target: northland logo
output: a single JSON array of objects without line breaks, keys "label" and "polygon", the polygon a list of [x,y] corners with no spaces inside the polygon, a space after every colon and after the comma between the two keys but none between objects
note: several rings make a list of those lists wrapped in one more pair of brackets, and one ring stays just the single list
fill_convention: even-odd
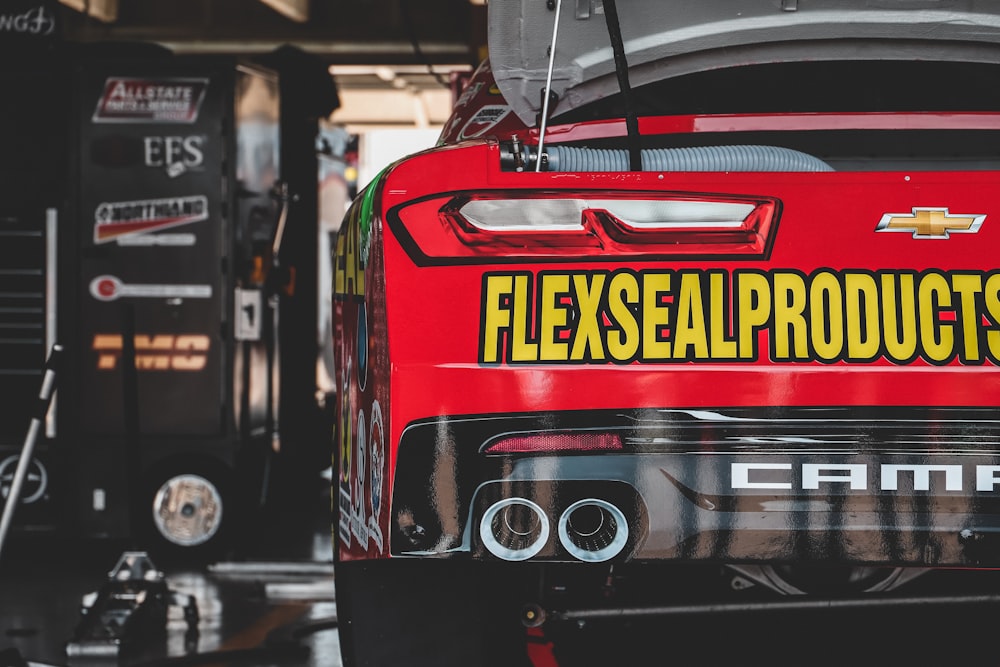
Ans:
[{"label": "northland logo", "polygon": [[179,78],[149,79],[122,77],[110,77],[106,81],[92,118],[93,122],[118,122],[131,123],[154,122],[191,123],[195,122],[208,85],[208,78]]},{"label": "northland logo", "polygon": [[876,227],[876,232],[901,232],[910,233],[913,239],[948,239],[951,233],[977,233],[987,215],[977,214],[950,214],[948,208],[927,208],[913,207],[911,213],[888,213],[883,215]]},{"label": "northland logo", "polygon": [[207,197],[201,195],[192,196],[119,202],[106,202],[99,204],[95,212],[94,243],[101,244],[129,236],[154,232],[207,219],[208,215]]}]

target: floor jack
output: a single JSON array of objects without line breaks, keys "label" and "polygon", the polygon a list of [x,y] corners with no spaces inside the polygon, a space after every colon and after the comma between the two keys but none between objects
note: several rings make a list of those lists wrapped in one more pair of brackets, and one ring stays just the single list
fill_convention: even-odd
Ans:
[{"label": "floor jack", "polygon": [[66,648],[67,657],[88,660],[116,660],[150,649],[158,639],[165,641],[168,609],[171,605],[182,606],[188,628],[184,644],[191,646],[197,646],[199,613],[194,596],[180,594],[169,589],[162,572],[156,569],[145,551],[126,551],[121,555],[117,564],[108,574],[108,581],[97,591],[83,597],[81,617]]}]

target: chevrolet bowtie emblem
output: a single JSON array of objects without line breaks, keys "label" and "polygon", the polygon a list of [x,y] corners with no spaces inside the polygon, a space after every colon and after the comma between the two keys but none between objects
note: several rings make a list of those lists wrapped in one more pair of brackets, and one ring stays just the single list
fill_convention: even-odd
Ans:
[{"label": "chevrolet bowtie emblem", "polygon": [[922,208],[914,207],[911,214],[895,213],[884,214],[876,228],[875,232],[910,232],[913,239],[948,239],[951,233],[977,233],[987,215],[968,215],[950,214],[947,208]]}]

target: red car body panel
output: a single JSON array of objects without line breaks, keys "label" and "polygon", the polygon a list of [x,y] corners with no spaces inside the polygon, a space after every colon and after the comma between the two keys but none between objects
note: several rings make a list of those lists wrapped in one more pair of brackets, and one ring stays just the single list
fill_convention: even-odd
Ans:
[{"label": "red car body panel", "polygon": [[[411,158],[389,170],[379,183],[368,248],[369,263],[363,272],[367,299],[369,379],[361,392],[345,384],[340,437],[357,442],[367,435],[366,449],[382,448],[386,465],[378,510],[367,504],[364,517],[379,517],[367,551],[344,549],[342,557],[385,553],[377,544],[389,533],[388,514],[396,451],[403,429],[414,420],[432,416],[582,409],[743,406],[993,406],[1000,395],[999,277],[987,248],[998,247],[1000,228],[984,226],[978,234],[954,234],[946,241],[874,232],[882,216],[923,207],[993,217],[995,173],[833,173],[784,175],[779,185],[771,174],[547,174],[501,173],[491,166],[499,163],[497,143],[480,141]],[[384,216],[421,198],[444,192],[477,192],[485,189],[650,192],[665,188],[675,192],[777,197],[782,201],[782,221],[808,216],[808,224],[777,224],[769,258],[730,261],[711,252],[684,258],[643,257],[641,247],[625,269],[617,266],[615,256],[519,259],[516,251],[476,258],[475,263],[449,264],[444,257],[433,263],[399,241]],[[538,283],[540,275],[588,276],[610,273],[668,272],[677,286],[667,294],[677,308],[681,284],[715,273],[723,290],[731,289],[738,273],[753,275],[771,285],[774,300],[807,298],[802,290],[820,280],[841,297],[855,319],[840,327],[843,344],[831,337],[820,359],[807,339],[820,334],[806,325],[807,310],[800,302],[775,315],[789,330],[761,326],[750,338],[734,336],[734,315],[725,303],[688,305],[690,331],[683,346],[661,358],[629,362],[564,358],[511,363],[509,350],[499,352],[499,363],[483,363],[483,341],[489,334],[537,346],[539,332],[505,325],[490,333],[488,321],[512,309],[485,302],[484,276],[521,274]],[[899,319],[883,301],[874,312],[910,329],[932,348],[910,360],[888,359],[878,326],[864,333],[857,322],[864,298],[882,294],[882,277],[914,281],[909,290],[900,288]],[[339,304],[346,350],[356,349],[356,301]],[[532,320],[539,319],[540,297],[525,290],[516,297]],[[573,329],[564,323],[551,342],[565,344]],[[359,469],[353,467],[352,488],[361,489]],[[339,359],[339,369],[352,368],[355,360]],[[736,347],[749,344],[753,350],[741,354]],[[353,421],[355,415],[367,416],[367,423]],[[865,350],[851,360],[851,349]]]},{"label": "red car body panel", "polygon": [[[503,138],[537,142],[538,134],[507,113],[483,131],[468,132],[477,109],[498,107],[487,66],[478,71],[437,147],[389,166],[353,206],[339,239],[335,290],[338,383],[339,559],[476,551],[468,500],[458,500],[463,483],[448,471],[458,450],[481,452],[485,442],[451,443],[445,432],[415,494],[428,496],[442,535],[435,543],[408,549],[391,542],[415,520],[394,496],[403,435],[419,421],[437,421],[442,434],[455,423],[490,415],[554,415],[607,412],[822,409],[841,414],[876,414],[871,423],[895,422],[894,411],[994,409],[1000,397],[1000,278],[990,249],[1000,247],[1000,228],[987,222],[999,215],[994,170],[940,171],[919,170],[798,172],[674,171],[552,173],[504,169]],[[449,201],[547,199],[648,200],[658,198],[762,203],[766,222],[743,234],[616,235],[614,225],[594,220],[589,236],[470,231],[449,212]],[[1000,129],[1000,114],[970,113],[729,114],[643,118],[640,126],[647,135],[761,131],[932,130]],[[878,466],[930,461],[928,480],[956,461],[933,458],[938,441],[896,446],[904,458],[881,459],[853,443],[866,457],[809,463],[836,493],[863,464],[868,495],[880,485]],[[979,503],[973,474],[992,480],[995,450],[987,445],[947,490],[964,507]],[[624,123],[600,121],[549,128],[549,141],[621,136]],[[662,546],[644,551],[636,546],[634,558],[676,558],[680,552]],[[772,436],[756,453],[783,452],[793,436]],[[747,488],[785,489],[786,481],[754,482],[758,463],[751,463]],[[882,490],[876,496],[894,512],[908,512],[906,503]],[[749,549],[704,555],[764,558],[772,552]],[[859,560],[889,558],[884,551],[859,549]],[[944,559],[954,566],[966,562],[953,548]],[[655,543],[655,526],[632,531]],[[707,452],[739,450],[713,441]],[[823,490],[808,497],[831,501]]]}]

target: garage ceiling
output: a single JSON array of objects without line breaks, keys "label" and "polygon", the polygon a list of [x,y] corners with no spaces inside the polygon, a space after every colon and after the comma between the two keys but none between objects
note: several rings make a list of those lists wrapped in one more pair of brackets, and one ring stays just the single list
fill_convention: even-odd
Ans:
[{"label": "garage ceiling", "polygon": [[444,123],[450,110],[452,94],[448,79],[456,73],[469,71],[485,54],[486,6],[467,0],[220,0],[59,0],[56,11],[63,38],[74,42],[152,42],[166,46],[178,54],[212,53],[249,56],[265,54],[284,44],[292,44],[318,56],[330,67],[340,91],[342,105],[331,119],[361,131],[365,126],[432,127]]}]

